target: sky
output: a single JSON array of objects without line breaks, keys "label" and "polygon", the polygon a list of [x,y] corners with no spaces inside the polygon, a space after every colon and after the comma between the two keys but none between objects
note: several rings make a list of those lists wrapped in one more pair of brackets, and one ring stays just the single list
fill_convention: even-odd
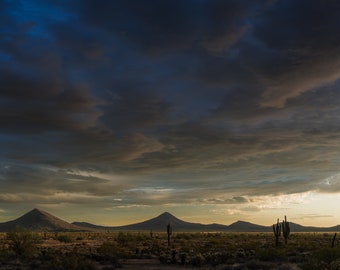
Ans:
[{"label": "sky", "polygon": [[229,224],[241,220],[269,226],[286,215],[288,220],[305,225],[332,226],[340,223],[340,129],[340,2],[335,0],[120,0],[115,1],[93,0],[1,0],[0,8],[0,222],[11,220],[36,207],[69,221],[84,221],[102,225],[122,225],[146,220],[167,211],[180,218],[192,222]]}]

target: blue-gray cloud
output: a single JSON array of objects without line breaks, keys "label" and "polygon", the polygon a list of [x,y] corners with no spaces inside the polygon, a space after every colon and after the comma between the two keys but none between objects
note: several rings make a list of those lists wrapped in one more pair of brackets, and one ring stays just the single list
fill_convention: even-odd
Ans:
[{"label": "blue-gray cloud", "polygon": [[47,1],[1,1],[0,6],[0,72],[0,144],[1,148],[0,189],[5,192],[0,199],[3,203],[19,200],[14,194],[24,194],[33,203],[45,203],[50,197],[55,204],[67,199],[63,194],[72,193],[76,199],[71,203],[85,203],[86,198],[96,199],[106,206],[113,202],[108,196],[118,196],[120,204],[153,204],[153,196],[143,199],[143,192],[151,187],[160,188],[158,203],[201,203],[215,204],[248,203],[251,196],[275,195],[316,190],[323,192],[338,192],[337,183],[332,183],[332,189],[321,182],[338,173],[339,117],[339,19],[337,15],[339,4],[334,1],[210,1],[95,1]]}]

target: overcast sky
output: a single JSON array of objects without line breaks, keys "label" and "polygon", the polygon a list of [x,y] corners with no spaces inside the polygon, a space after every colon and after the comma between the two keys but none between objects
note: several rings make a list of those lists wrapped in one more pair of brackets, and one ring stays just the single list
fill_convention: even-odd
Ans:
[{"label": "overcast sky", "polygon": [[125,0],[118,1],[90,0],[2,0],[0,8],[0,222],[15,218],[36,206],[69,221],[85,221],[98,224],[117,225],[145,220],[167,211],[187,221],[228,224],[240,220],[269,225],[285,215],[292,221],[303,224],[322,225],[340,224],[340,210],[338,206],[340,195],[340,1],[292,0]]}]

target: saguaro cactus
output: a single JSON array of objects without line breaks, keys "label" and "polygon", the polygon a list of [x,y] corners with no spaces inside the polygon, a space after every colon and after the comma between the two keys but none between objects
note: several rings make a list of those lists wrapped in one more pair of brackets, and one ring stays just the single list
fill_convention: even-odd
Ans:
[{"label": "saguaro cactus", "polygon": [[290,226],[288,221],[287,223],[286,215],[284,219],[282,222],[282,231],[285,241],[285,243],[286,245],[289,237],[290,231]]},{"label": "saguaro cactus", "polygon": [[275,244],[277,248],[279,244],[279,238],[281,234],[281,225],[279,221],[279,219],[277,219],[277,224],[273,224],[273,230],[275,238]]},{"label": "saguaro cactus", "polygon": [[167,229],[168,242],[168,246],[170,246],[171,242],[172,229],[172,225],[169,223],[168,222]]},{"label": "saguaro cactus", "polygon": [[335,241],[336,239],[337,233],[335,233],[332,239],[332,244],[331,245],[333,249],[335,245]]}]

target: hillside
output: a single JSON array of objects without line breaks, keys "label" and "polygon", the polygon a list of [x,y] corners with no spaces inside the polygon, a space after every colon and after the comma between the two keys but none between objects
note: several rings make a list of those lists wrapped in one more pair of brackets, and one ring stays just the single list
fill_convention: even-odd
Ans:
[{"label": "hillside", "polygon": [[340,230],[340,226],[339,225],[331,227],[322,227],[308,226],[304,226],[294,223],[290,222],[290,225],[291,231],[298,232],[335,232]]},{"label": "hillside", "polygon": [[234,223],[233,223],[228,226],[228,231],[243,232],[268,232],[272,231],[272,227],[270,226],[263,226],[247,222],[243,221],[238,221]]},{"label": "hillside", "polygon": [[127,230],[150,230],[161,231],[165,230],[168,223],[171,223],[173,230],[178,231],[217,231],[226,230],[227,226],[215,224],[206,225],[198,223],[192,223],[181,220],[167,212],[166,212],[152,219],[142,222],[134,224],[124,226],[116,227],[116,229]]},{"label": "hillside", "polygon": [[17,219],[2,223],[0,223],[0,231],[8,231],[12,230],[17,227],[22,227],[34,231],[81,231],[88,230],[67,222],[56,217],[42,210],[36,208],[18,218]]},{"label": "hillside", "polygon": [[123,226],[109,227],[102,226],[98,226],[88,223],[81,222],[77,222],[71,223],[78,226],[92,228],[110,230],[125,230],[136,231],[145,230],[162,231],[166,230],[167,223],[171,223],[174,231],[227,231],[227,225],[213,224],[208,224],[208,225],[197,223],[192,223],[181,220],[171,214],[167,212],[164,213],[154,218],[138,223]]}]

